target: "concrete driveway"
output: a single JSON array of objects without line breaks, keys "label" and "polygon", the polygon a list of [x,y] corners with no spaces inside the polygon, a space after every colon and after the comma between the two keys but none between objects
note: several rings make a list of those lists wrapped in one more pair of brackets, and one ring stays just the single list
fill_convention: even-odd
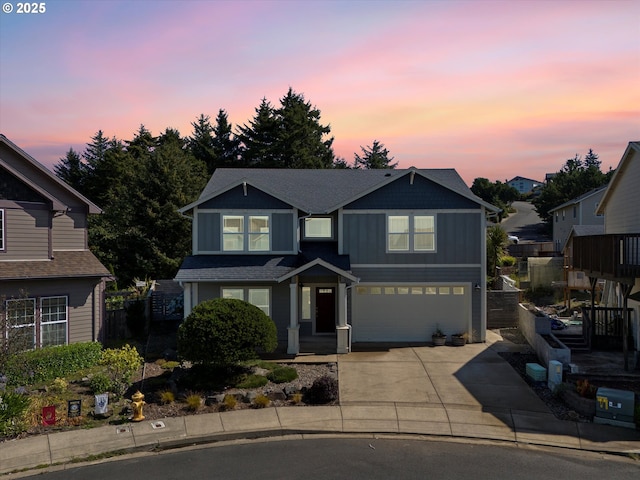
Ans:
[{"label": "concrete driveway", "polygon": [[487,344],[469,344],[463,347],[441,346],[397,347],[383,348],[377,351],[355,351],[347,355],[338,356],[340,399],[341,405],[413,404],[453,407],[467,407],[484,411],[504,412],[512,410],[545,413],[550,413],[549,409],[492,346],[499,338],[494,332],[487,332]]}]

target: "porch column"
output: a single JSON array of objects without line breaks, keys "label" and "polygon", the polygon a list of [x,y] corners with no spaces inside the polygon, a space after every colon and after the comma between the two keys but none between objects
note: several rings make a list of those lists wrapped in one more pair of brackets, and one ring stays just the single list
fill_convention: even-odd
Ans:
[{"label": "porch column", "polygon": [[336,327],[337,345],[337,353],[341,354],[350,353],[350,327],[347,323],[347,309],[346,286],[344,282],[338,282],[338,326]]},{"label": "porch column", "polygon": [[187,319],[187,316],[191,313],[192,309],[192,283],[186,283],[182,286],[184,287],[183,298],[183,318]]},{"label": "porch column", "polygon": [[299,353],[299,335],[298,312],[298,284],[296,279],[292,279],[290,286],[290,323],[288,329],[288,340],[287,353],[295,355]]}]

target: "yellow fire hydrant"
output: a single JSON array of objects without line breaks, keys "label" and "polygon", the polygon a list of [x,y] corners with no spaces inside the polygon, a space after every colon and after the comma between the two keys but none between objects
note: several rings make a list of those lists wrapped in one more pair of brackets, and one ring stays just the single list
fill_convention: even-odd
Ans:
[{"label": "yellow fire hydrant", "polygon": [[146,403],[144,400],[145,395],[138,391],[131,397],[132,401],[133,413],[132,421],[141,421],[145,418],[142,411],[143,407]]}]

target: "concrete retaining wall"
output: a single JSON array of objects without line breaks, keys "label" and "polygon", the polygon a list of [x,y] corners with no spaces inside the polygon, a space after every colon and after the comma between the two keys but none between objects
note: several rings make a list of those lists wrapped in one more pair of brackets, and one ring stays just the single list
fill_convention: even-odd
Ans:
[{"label": "concrete retaining wall", "polygon": [[[555,360],[560,362],[564,365],[568,365],[571,361],[571,350],[562,343],[551,331],[551,323],[549,317],[545,315],[537,315],[530,311],[525,305],[519,304],[518,319],[518,326],[530,345],[535,351],[542,365],[547,368],[551,360]],[[541,335],[549,335],[561,346],[558,348],[552,347]]]}]

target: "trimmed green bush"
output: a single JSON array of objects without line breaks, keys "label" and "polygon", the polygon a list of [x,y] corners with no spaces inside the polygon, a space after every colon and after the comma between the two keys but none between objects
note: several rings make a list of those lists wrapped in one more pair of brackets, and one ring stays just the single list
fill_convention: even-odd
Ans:
[{"label": "trimmed green bush", "polygon": [[267,374],[267,378],[274,383],[286,383],[295,380],[298,376],[296,369],[292,367],[278,367],[272,371]]},{"label": "trimmed green bush", "polygon": [[82,369],[96,366],[101,358],[102,346],[97,342],[86,342],[60,346],[48,347],[30,351],[21,352],[11,356],[7,362],[2,373],[7,376],[7,384],[12,385],[29,385],[34,383],[51,381],[57,377],[65,377]]},{"label": "trimmed green bush", "polygon": [[512,256],[506,255],[500,257],[499,262],[501,266],[507,267],[514,266],[516,262],[516,258]]},{"label": "trimmed green bush", "polygon": [[268,383],[268,379],[265,376],[254,374],[247,376],[239,382],[236,386],[237,388],[246,389],[262,387]]},{"label": "trimmed green bush", "polygon": [[203,302],[196,306],[180,326],[177,337],[178,351],[181,358],[197,363],[217,365],[229,365],[255,358],[258,350],[269,352],[277,348],[277,331],[274,322],[259,308],[240,300],[220,298]]}]

